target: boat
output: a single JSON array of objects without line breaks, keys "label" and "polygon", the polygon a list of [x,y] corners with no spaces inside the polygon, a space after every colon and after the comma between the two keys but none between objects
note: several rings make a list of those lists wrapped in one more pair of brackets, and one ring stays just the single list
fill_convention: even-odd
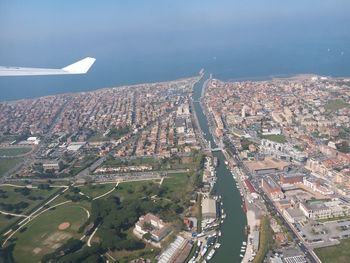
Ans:
[{"label": "boat", "polygon": [[245,252],[245,249],[241,249],[240,252]]},{"label": "boat", "polygon": [[210,260],[213,256],[215,252],[215,249],[212,249],[209,253],[207,257],[207,260]]},{"label": "boat", "polygon": [[219,238],[221,235],[221,231],[219,231],[218,234]]},{"label": "boat", "polygon": [[221,244],[220,243],[216,243],[214,247],[217,249],[220,248]]},{"label": "boat", "polygon": [[240,253],[240,257],[243,258],[245,256],[241,254]]},{"label": "boat", "polygon": [[225,160],[225,165],[228,165],[228,161]]},{"label": "boat", "polygon": [[207,250],[207,246],[204,246],[200,254],[202,255],[200,256],[204,256],[206,254]]},{"label": "boat", "polygon": [[247,244],[248,243],[244,241],[243,240],[242,245],[246,246]]}]

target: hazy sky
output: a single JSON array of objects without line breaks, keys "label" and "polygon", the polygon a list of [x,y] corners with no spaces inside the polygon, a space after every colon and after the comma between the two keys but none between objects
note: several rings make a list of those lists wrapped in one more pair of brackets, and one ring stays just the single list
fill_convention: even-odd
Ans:
[{"label": "hazy sky", "polygon": [[[266,44],[272,40],[282,42],[293,37],[303,37],[303,41],[314,41],[326,34],[338,38],[349,38],[350,11],[350,0],[306,0],[292,1],[270,0],[263,1],[259,0],[221,0],[197,1],[164,0],[92,1],[87,0],[33,1],[0,0],[0,58],[2,63],[20,62],[27,64],[33,64],[31,55],[35,55],[38,61],[53,60],[58,56],[67,55],[67,60],[72,60],[72,51],[74,57],[79,58],[89,53],[103,54],[103,49],[108,49],[113,46],[122,53],[130,51],[135,52],[141,48],[140,53],[151,51],[155,48],[169,52],[173,49],[177,49],[192,47],[197,48],[206,47],[212,43],[216,48],[234,44],[257,43]],[[60,48],[60,52],[54,51]]]}]

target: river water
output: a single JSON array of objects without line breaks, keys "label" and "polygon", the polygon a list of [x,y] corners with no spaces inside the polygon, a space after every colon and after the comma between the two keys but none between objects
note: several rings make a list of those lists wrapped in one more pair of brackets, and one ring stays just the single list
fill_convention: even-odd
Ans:
[{"label": "river water", "polygon": [[[218,158],[218,165],[216,169],[217,181],[213,190],[218,195],[222,195],[223,206],[226,214],[226,218],[220,229],[222,233],[221,237],[219,237],[219,243],[221,243],[221,247],[217,250],[210,262],[220,263],[233,262],[241,262],[240,251],[242,243],[246,239],[245,234],[246,216],[241,206],[241,198],[231,173],[227,168],[225,164],[225,158],[222,152],[214,152],[214,156]],[[199,102],[203,87],[204,82],[209,78],[206,74],[194,87],[193,95],[195,110],[202,130],[205,134],[205,139],[211,142],[212,147],[216,146],[212,136],[209,131],[208,121]]]}]

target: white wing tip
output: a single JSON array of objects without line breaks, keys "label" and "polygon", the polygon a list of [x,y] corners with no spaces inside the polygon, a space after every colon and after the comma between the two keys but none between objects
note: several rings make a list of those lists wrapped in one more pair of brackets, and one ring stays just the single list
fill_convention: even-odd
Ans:
[{"label": "white wing tip", "polygon": [[83,74],[87,73],[96,60],[96,59],[91,57],[87,57],[85,58],[67,66],[61,69],[71,74]]}]

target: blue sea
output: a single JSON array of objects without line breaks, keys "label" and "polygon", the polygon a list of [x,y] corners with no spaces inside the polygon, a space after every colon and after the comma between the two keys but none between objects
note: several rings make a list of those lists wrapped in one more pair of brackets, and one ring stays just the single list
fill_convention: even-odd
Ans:
[{"label": "blue sea", "polygon": [[135,1],[104,1],[103,5],[94,1],[31,1],[25,2],[0,0],[0,66],[18,66],[60,68],[89,55],[98,59],[87,75],[61,76],[5,77],[0,77],[0,101],[35,97],[62,93],[92,90],[100,88],[140,83],[164,81],[196,75],[202,67],[217,78],[225,80],[238,79],[255,79],[309,73],[336,76],[350,76],[350,17],[347,12],[350,8],[350,1],[340,0],[298,0],[294,1],[260,0],[240,1],[236,0],[200,1],[196,0],[190,1],[145,0]]}]

